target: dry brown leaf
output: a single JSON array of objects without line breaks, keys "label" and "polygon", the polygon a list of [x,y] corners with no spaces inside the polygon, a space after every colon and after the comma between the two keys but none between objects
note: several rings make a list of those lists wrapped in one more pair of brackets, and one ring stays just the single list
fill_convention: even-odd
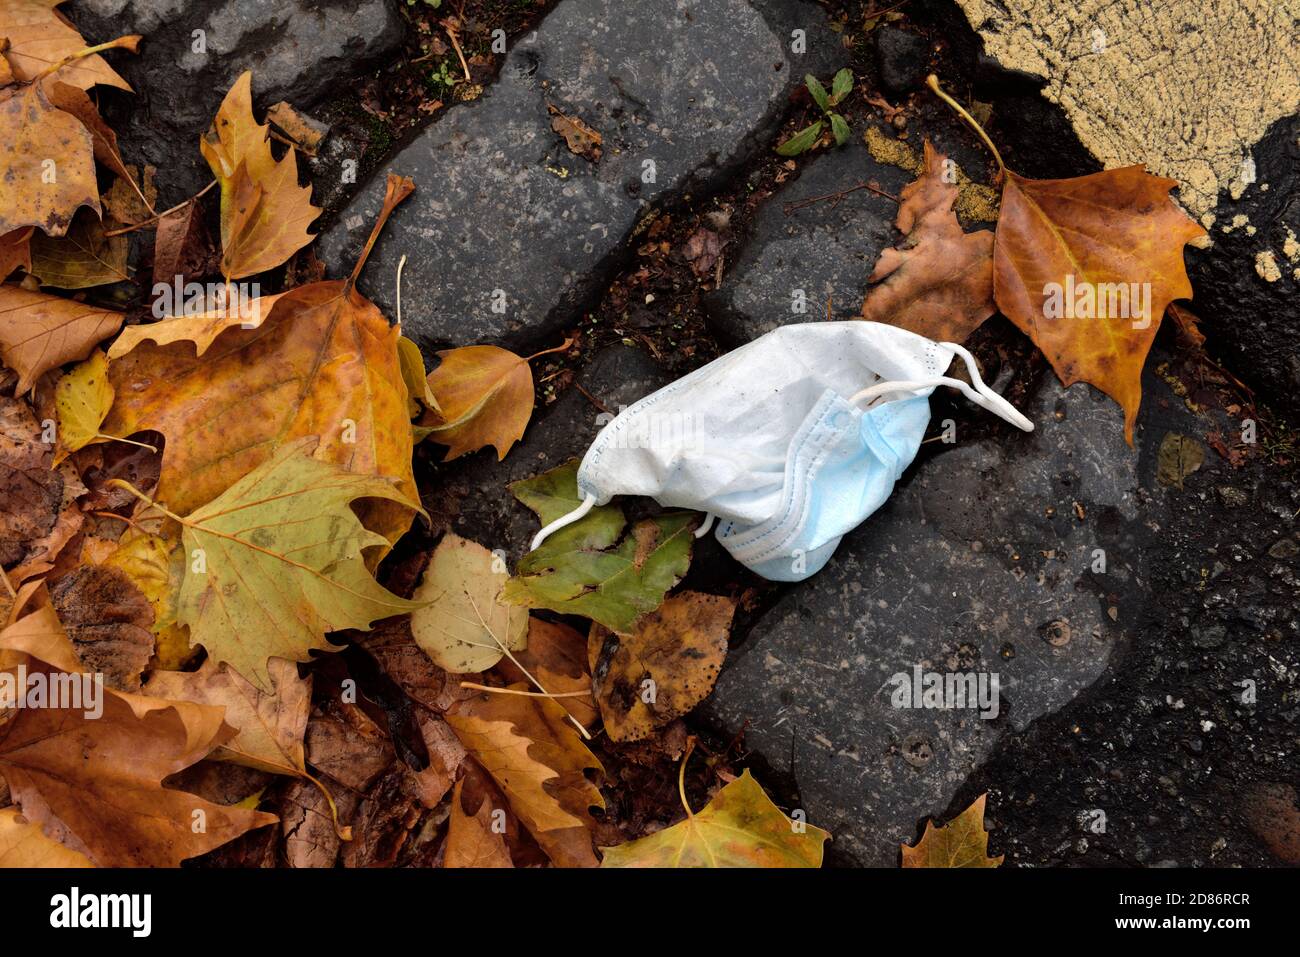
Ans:
[{"label": "dry brown leaf", "polygon": [[305,740],[307,762],[341,784],[360,793],[366,792],[374,782],[394,761],[395,754],[386,733],[357,705],[331,701],[326,709],[315,709],[308,723]]},{"label": "dry brown leaf", "polygon": [[497,346],[470,346],[439,352],[441,363],[427,378],[441,415],[429,412],[427,419],[432,440],[449,447],[444,462],[492,444],[496,448],[499,460],[503,459],[513,444],[522,437],[531,417],[534,400],[533,377],[527,360]]},{"label": "dry brown leaf", "polygon": [[0,237],[0,281],[6,279],[16,270],[20,268],[30,272],[31,266],[30,241],[35,229],[29,226],[13,230]]},{"label": "dry brown leaf", "polygon": [[153,278],[154,285],[161,283],[170,286],[178,283],[183,287],[188,278],[201,276],[216,267],[210,263],[214,256],[209,235],[205,226],[202,205],[196,200],[192,199],[178,209],[169,211],[159,219],[155,234]]},{"label": "dry brown leaf", "polygon": [[121,313],[94,307],[68,299],[30,291],[8,284],[0,285],[0,356],[8,366],[19,373],[18,394],[27,392],[44,373],[68,362],[84,360],[98,343],[117,332],[125,318]]},{"label": "dry brown leaf", "polygon": [[[17,81],[27,83],[59,61],[87,47],[86,40],[56,8],[65,0],[6,0],[0,7],[0,36],[8,38],[9,46],[4,55]],[[110,67],[102,57],[96,54],[68,64],[47,80],[63,81],[84,90],[98,84],[108,85],[131,91],[130,85]]]},{"label": "dry brown leaf", "polygon": [[988,857],[988,833],[984,825],[984,813],[987,794],[982,794],[973,804],[947,824],[937,828],[930,819],[920,840],[915,846],[901,845],[903,868],[995,868],[1003,862],[1003,855],[994,858]]},{"label": "dry brown leaf", "polygon": [[1139,165],[1069,179],[1030,180],[1007,170],[994,248],[994,292],[998,307],[1042,350],[1065,386],[1084,380],[1119,402],[1125,413],[1125,436],[1130,446],[1141,397],[1140,372],[1169,302],[1193,295],[1184,262],[1184,245],[1206,233],[1169,198],[1176,181],[1150,175]]},{"label": "dry brown leaf", "polygon": [[86,856],[46,837],[40,828],[30,823],[17,811],[11,808],[0,810],[0,869],[35,868],[89,868],[94,866]]},{"label": "dry brown leaf", "polygon": [[896,325],[935,340],[961,343],[996,310],[993,295],[993,259],[994,233],[988,230],[964,233],[952,208],[958,194],[955,174],[948,177],[948,159],[925,141],[923,174],[903,188],[895,226],[907,237],[901,248],[884,249],[868,281],[876,284],[869,289],[862,310],[862,319]]},{"label": "dry brown leaf", "polygon": [[0,155],[0,234],[25,226],[37,226],[48,236],[64,236],[78,208],[85,205],[100,213],[91,134],[78,119],[52,105],[38,84],[7,92],[0,101],[0,140],[6,147]]},{"label": "dry brown leaf", "polygon": [[269,694],[263,692],[227,665],[217,665],[209,658],[196,672],[154,672],[144,690],[149,696],[224,707],[225,721],[238,733],[210,755],[214,758],[277,774],[298,775],[305,773],[304,739],[310,706],[311,680],[299,678],[297,663],[274,657],[267,664],[274,690]]},{"label": "dry brown leaf", "polygon": [[270,149],[269,126],[257,123],[252,111],[251,72],[245,71],[230,89],[200,147],[221,187],[222,274],[229,280],[249,276],[278,266],[313,239],[306,229],[319,215],[321,210],[311,205],[311,187],[299,187],[296,159],[292,149],[277,162]]},{"label": "dry brown leaf", "polygon": [[93,213],[83,209],[78,211],[71,226],[63,237],[49,237],[37,232],[30,241],[31,262],[30,273],[38,278],[43,286],[74,290],[130,280],[127,264],[129,238],[124,235],[106,237],[104,223]]},{"label": "dry brown leaf", "polygon": [[[494,790],[484,786],[477,775],[470,775],[457,782],[452,798],[443,865],[447,868],[512,868],[513,864],[506,842],[504,825],[505,811],[493,807]],[[470,788],[468,794],[465,788],[468,781]]]},{"label": "dry brown leaf", "polygon": [[266,118],[277,127],[300,149],[309,156],[316,156],[319,144],[329,128],[299,112],[290,104],[285,101],[280,101],[268,108]]},{"label": "dry brown leaf", "polygon": [[[196,763],[234,733],[223,723],[221,709],[181,702],[165,701],[103,689],[99,717],[83,707],[17,708],[0,739],[0,770],[24,816],[62,844],[84,854],[101,867],[139,866],[178,867],[182,860],[202,854],[250,830],[276,821],[274,815],[213,804],[195,795],[162,787],[162,779]],[[15,653],[31,675],[69,671],[75,655],[51,607],[45,603],[0,633],[0,664],[13,669]],[[55,660],[50,662],[31,656],[32,648]]]},{"label": "dry brown leaf", "polygon": [[47,88],[50,101],[54,106],[75,117],[84,125],[91,136],[94,158],[107,167],[128,184],[151,214],[155,212],[151,202],[147,199],[136,182],[134,170],[126,165],[122,158],[115,133],[103,119],[95,105],[83,89],[59,80],[60,74],[56,74]]},{"label": "dry brown leaf", "polygon": [[548,111],[552,117],[551,124],[554,131],[563,137],[569,150],[576,155],[583,157],[594,163],[600,159],[602,154],[601,146],[603,141],[601,134],[576,117],[569,116],[553,105],[548,105]]},{"label": "dry brown leaf", "polygon": [[[586,777],[586,770],[604,771],[596,757],[587,749],[568,720],[567,712],[553,700],[522,695],[481,693],[461,703],[445,717],[473,758],[485,769],[505,795],[514,814],[557,866],[595,866],[597,862],[592,848],[590,807],[604,807],[600,793]],[[522,685],[515,690],[530,690]]]},{"label": "dry brown leaf", "polygon": [[42,430],[28,404],[19,399],[0,396],[0,564],[7,568],[23,560],[36,543],[53,531],[60,510],[63,491],[63,477],[61,472],[51,470],[53,446],[42,441]]},{"label": "dry brown leaf", "polygon": [[688,591],[670,597],[656,610],[640,620],[633,634],[614,634],[593,621],[591,628],[588,653],[602,719],[608,736],[614,741],[637,741],[692,710],[711,692],[725,658],[735,602],[729,598]]},{"label": "dry brown leaf", "polygon": [[154,651],[154,639],[151,631],[154,620],[153,610],[145,596],[124,573],[112,566],[81,566],[58,580],[50,589],[50,598],[79,657],[89,671],[103,674],[107,685],[118,690],[136,692],[140,690],[140,677]]},{"label": "dry brown leaf", "polygon": [[503,658],[495,668],[509,684],[528,680],[521,667],[531,673],[548,693],[569,695],[575,692],[585,692],[582,696],[555,698],[582,726],[590,728],[599,716],[592,692],[592,682],[587,663],[587,639],[573,628],[533,617],[529,621],[526,647],[514,652],[514,661]]}]

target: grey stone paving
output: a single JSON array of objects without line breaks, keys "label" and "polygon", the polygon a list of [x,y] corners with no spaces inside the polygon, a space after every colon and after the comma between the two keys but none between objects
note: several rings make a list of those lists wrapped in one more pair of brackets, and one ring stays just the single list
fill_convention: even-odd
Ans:
[{"label": "grey stone paving", "polygon": [[[624,3],[607,0],[564,0],[533,32],[514,45],[498,79],[480,99],[453,108],[392,159],[386,168],[414,178],[418,191],[393,216],[368,265],[363,288],[382,307],[392,309],[395,267],[403,253],[409,257],[403,275],[403,321],[407,333],[428,350],[442,345],[490,342],[521,347],[549,340],[599,287],[614,254],[629,237],[646,205],[721,183],[729,169],[765,148],[790,92],[806,72],[828,73],[843,50],[817,8],[800,4],[763,4],[768,17],[743,0]],[[382,170],[321,238],[320,257],[335,270],[350,262],[370,229],[384,192]],[[599,160],[574,154],[553,127],[554,109],[589,126],[603,137]],[[790,50],[790,23],[806,31],[807,53],[796,55]]]},{"label": "grey stone paving", "polygon": [[[950,448],[912,469],[884,508],[846,538],[830,564],[817,576],[794,587],[733,652],[703,713],[730,734],[746,726],[746,745],[762,754],[775,769],[794,776],[808,819],[831,830],[842,858],[864,865],[897,866],[898,842],[911,839],[921,818],[942,813],[961,784],[990,752],[998,737],[1064,705],[1101,675],[1120,636],[1134,623],[1142,599],[1138,582],[1143,575],[1137,491],[1137,455],[1124,445],[1115,407],[1085,384],[1064,390],[1054,379],[1043,384],[1029,414],[1039,426],[1032,436],[1011,432]],[[892,675],[922,671],[999,674],[999,715],[985,720],[977,709],[929,710],[894,708]],[[1105,550],[1106,573],[1092,572],[1098,548]]]}]

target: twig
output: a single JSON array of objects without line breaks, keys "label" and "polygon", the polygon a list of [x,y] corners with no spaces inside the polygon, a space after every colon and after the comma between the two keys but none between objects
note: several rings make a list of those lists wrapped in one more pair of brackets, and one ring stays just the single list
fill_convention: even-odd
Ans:
[{"label": "twig", "polygon": [[815,204],[819,202],[829,200],[832,206],[838,205],[846,196],[856,191],[865,189],[900,204],[902,199],[881,189],[872,182],[860,182],[855,185],[839,191],[788,203],[783,208],[784,215],[788,216],[798,210]]},{"label": "twig", "polygon": [[190,203],[200,198],[218,184],[215,179],[192,197],[169,209],[155,215],[141,222],[105,232],[105,237],[112,237],[129,233],[142,228],[155,224],[163,218],[180,210]]},{"label": "twig", "polygon": [[461,64],[465,76],[465,80],[472,83],[472,77],[466,60],[460,45],[455,31],[444,20],[443,25]]}]

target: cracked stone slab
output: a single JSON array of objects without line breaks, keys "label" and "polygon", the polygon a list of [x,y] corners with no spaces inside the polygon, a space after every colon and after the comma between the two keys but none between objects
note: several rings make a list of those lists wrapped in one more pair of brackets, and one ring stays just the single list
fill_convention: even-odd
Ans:
[{"label": "cracked stone slab", "polygon": [[[361,288],[382,307],[391,310],[397,261],[406,254],[402,297],[404,330],[427,351],[442,345],[489,341],[519,348],[546,340],[575,317],[573,312],[598,291],[615,253],[634,233],[634,227],[649,205],[721,182],[739,164],[763,148],[805,72],[829,73],[843,51],[820,9],[800,3],[750,5],[742,0],[686,0],[622,3],[611,0],[564,0],[512,49],[498,79],[478,100],[454,107],[400,151],[342,213],[321,239],[321,259],[338,271],[363,244],[382,200],[386,170],[413,177],[418,190],[392,217],[367,266]],[[587,125],[602,136],[601,155],[594,161],[570,151],[552,125],[557,112]],[[805,53],[791,52],[794,29],[804,30]]]},{"label": "cracked stone slab", "polygon": [[73,0],[64,9],[89,42],[101,42],[129,32],[144,35],[139,55],[115,57],[114,66],[133,86],[136,95],[124,94],[109,115],[129,162],[154,164],[160,171],[159,187],[161,200],[168,206],[195,193],[212,178],[197,145],[230,86],[246,70],[253,70],[253,94],[260,107],[285,99],[301,109],[313,106],[402,44],[406,26],[394,0]]},{"label": "cracked stone slab", "polygon": [[[1086,384],[1064,389],[1051,377],[1039,389],[1028,413],[1038,428],[1029,435],[1011,431],[940,452],[912,469],[883,509],[846,537],[829,565],[816,576],[791,588],[759,622],[732,655],[702,713],[730,737],[745,727],[745,743],[795,782],[807,819],[832,831],[838,854],[858,865],[897,866],[899,842],[912,840],[921,817],[943,814],[956,790],[990,753],[998,738],[1060,708],[1101,676],[1118,640],[1137,622],[1143,574],[1137,453],[1126,446],[1105,398]],[[983,719],[978,709],[894,708],[894,674],[911,674],[918,664],[924,671],[999,674],[998,717]],[[1105,550],[1105,572],[1097,566],[1098,549]]]}]

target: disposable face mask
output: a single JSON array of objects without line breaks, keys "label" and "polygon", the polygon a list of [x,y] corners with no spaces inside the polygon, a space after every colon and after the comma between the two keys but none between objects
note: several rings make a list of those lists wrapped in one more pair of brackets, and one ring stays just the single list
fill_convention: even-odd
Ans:
[{"label": "disposable face mask", "polygon": [[[930,417],[928,397],[938,385],[950,386],[1026,432],[1034,425],[981,380],[972,355],[958,344],[936,342],[897,327],[860,320],[786,325],[742,346],[623,410],[600,432],[583,459],[576,479],[582,505],[543,528],[532,541],[534,550],[551,534],[617,495],[645,495],[664,505],[708,513],[696,536],[706,534],[717,518],[717,539],[740,562],[770,580],[798,581],[820,571],[844,535],[878,509],[917,453]],[[943,376],[955,355],[963,359],[973,384]]]}]

